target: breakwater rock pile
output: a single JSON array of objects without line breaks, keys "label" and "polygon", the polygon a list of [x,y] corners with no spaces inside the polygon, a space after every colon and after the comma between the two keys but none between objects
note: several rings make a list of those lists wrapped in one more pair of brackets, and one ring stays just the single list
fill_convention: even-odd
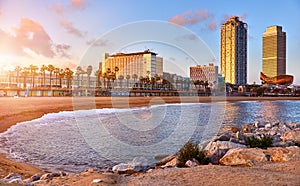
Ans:
[{"label": "breakwater rock pile", "polygon": [[[300,124],[293,122],[285,122],[263,123],[256,121],[256,122],[244,125],[240,128],[231,128],[223,129],[223,132],[208,141],[203,142],[198,145],[199,149],[205,151],[212,164],[228,165],[237,166],[235,165],[252,166],[256,163],[265,162],[284,162],[300,158]],[[178,166],[178,155],[174,154],[156,163],[160,168],[173,167]],[[194,159],[191,159],[185,162],[186,167],[193,167],[200,164]]]}]

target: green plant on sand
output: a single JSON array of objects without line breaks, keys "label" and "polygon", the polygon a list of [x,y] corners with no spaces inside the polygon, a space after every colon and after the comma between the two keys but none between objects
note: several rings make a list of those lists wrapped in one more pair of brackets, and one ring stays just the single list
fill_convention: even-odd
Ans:
[{"label": "green plant on sand", "polygon": [[253,136],[246,138],[245,143],[245,145],[251,148],[255,148],[256,147],[260,148],[265,149],[272,146],[272,137],[268,136],[262,135],[260,139]]},{"label": "green plant on sand", "polygon": [[209,157],[207,157],[207,155],[206,151],[202,150],[199,150],[198,145],[194,145],[191,141],[189,141],[179,150],[178,155],[178,162],[177,166],[180,167],[184,167],[186,162],[186,161],[196,159],[199,163],[204,165],[209,163],[210,161]]}]

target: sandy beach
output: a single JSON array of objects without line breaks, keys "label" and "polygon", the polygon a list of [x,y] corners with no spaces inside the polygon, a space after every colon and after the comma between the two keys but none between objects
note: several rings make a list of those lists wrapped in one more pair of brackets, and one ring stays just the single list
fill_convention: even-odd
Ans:
[{"label": "sandy beach", "polygon": [[[279,185],[285,184],[290,185],[300,185],[300,174],[299,161],[278,163],[255,166],[250,168],[238,167],[212,166],[201,166],[191,169],[178,169],[156,170],[151,173],[133,175],[128,177],[120,176],[106,176],[103,180],[108,179],[113,180],[108,184],[117,183],[132,185],[138,184],[143,185],[163,185],[170,185],[175,184],[182,185],[193,185],[193,183],[199,183],[199,185],[216,185],[224,183],[227,185],[231,184],[240,185],[255,185],[259,184],[266,185],[270,184]],[[26,121],[38,118],[48,113],[55,113],[61,111],[68,111],[82,109],[107,108],[117,108],[147,106],[155,104],[191,102],[203,102],[228,101],[244,101],[267,100],[300,100],[300,97],[214,97],[213,99],[209,97],[152,97],[102,97],[92,98],[78,97],[74,98],[70,97],[21,97],[17,98],[7,97],[0,97],[0,132],[4,132],[10,127],[19,122]],[[12,172],[20,174],[26,178],[34,174],[44,172],[37,168],[23,163],[19,163],[8,159],[2,154],[0,154],[0,178],[1,178]],[[69,179],[71,185],[82,185],[82,181],[81,174]],[[83,176],[88,186],[96,173],[90,173],[90,180]],[[59,185],[59,179],[54,179],[54,185]],[[69,183],[66,179],[63,183]]]}]

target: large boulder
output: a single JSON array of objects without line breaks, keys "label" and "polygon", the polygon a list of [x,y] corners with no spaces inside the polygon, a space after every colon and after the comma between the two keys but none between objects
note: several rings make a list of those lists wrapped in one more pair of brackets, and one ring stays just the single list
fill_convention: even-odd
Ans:
[{"label": "large boulder", "polygon": [[161,168],[176,167],[177,166],[179,162],[177,158],[178,157],[176,157],[172,159],[164,165],[161,166]]},{"label": "large boulder", "polygon": [[265,150],[264,149],[264,153],[268,155],[269,156],[269,160],[273,162],[284,162],[292,160],[299,158],[300,158],[300,148],[296,146],[292,146],[290,147],[283,148],[279,147],[269,148]]},{"label": "large boulder", "polygon": [[156,166],[159,166],[164,165],[169,162],[175,158],[176,158],[176,154],[172,154],[164,158],[156,163]]},{"label": "large boulder", "polygon": [[204,150],[207,151],[207,155],[210,159],[212,164],[218,164],[220,159],[221,158],[225,155],[228,150],[234,148],[246,148],[246,146],[241,144],[235,143],[228,141],[215,141],[217,142],[212,142],[208,144]]},{"label": "large boulder", "polygon": [[212,140],[213,142],[218,141],[229,141],[231,137],[233,132],[229,130],[223,133],[218,136],[215,136]]},{"label": "large boulder", "polygon": [[112,171],[116,173],[123,174],[132,174],[138,172],[146,172],[148,167],[148,165],[147,160],[141,157],[137,157],[139,158],[135,158],[132,162],[126,163],[128,164],[123,163],[116,165],[112,168]]},{"label": "large boulder", "polygon": [[123,163],[113,166],[112,171],[119,174],[131,174],[135,173],[130,165],[125,163]]},{"label": "large boulder", "polygon": [[251,166],[258,162],[263,162],[267,161],[267,159],[262,149],[254,148],[237,148],[235,149],[231,149],[219,160],[220,164],[225,165],[238,165]]},{"label": "large boulder", "polygon": [[298,129],[295,129],[285,132],[283,136],[281,137],[283,141],[292,141],[296,143],[300,144],[300,128],[296,128]]}]

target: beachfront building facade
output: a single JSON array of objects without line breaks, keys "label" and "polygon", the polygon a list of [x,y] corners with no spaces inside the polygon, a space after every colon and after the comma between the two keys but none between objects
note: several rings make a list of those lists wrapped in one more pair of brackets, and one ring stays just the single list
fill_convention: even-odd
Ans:
[{"label": "beachfront building facade", "polygon": [[117,53],[111,55],[107,53],[103,54],[102,65],[102,75],[107,74],[115,73],[116,79],[120,76],[126,77],[130,77],[130,79],[137,79],[141,78],[150,77],[149,78],[163,75],[163,58],[156,55],[157,54],[148,50],[142,52],[130,53]]},{"label": "beachfront building facade", "polygon": [[241,85],[245,85],[247,82],[247,24],[242,21],[236,16],[231,16],[226,22],[222,24],[221,29],[221,73],[224,78],[226,83]]},{"label": "beachfront building facade", "polygon": [[216,85],[218,82],[218,66],[214,66],[213,62],[212,64],[211,62],[208,66],[204,65],[203,66],[201,65],[191,66],[190,69],[190,79],[193,81],[197,81],[197,80],[205,82],[209,82],[208,83],[211,87]]},{"label": "beachfront building facade", "polygon": [[263,64],[262,65],[262,70],[263,74],[269,77],[273,77],[286,74],[286,32],[283,32],[281,26],[271,26],[266,28],[266,32],[263,33],[262,42],[263,46],[262,57]]}]

